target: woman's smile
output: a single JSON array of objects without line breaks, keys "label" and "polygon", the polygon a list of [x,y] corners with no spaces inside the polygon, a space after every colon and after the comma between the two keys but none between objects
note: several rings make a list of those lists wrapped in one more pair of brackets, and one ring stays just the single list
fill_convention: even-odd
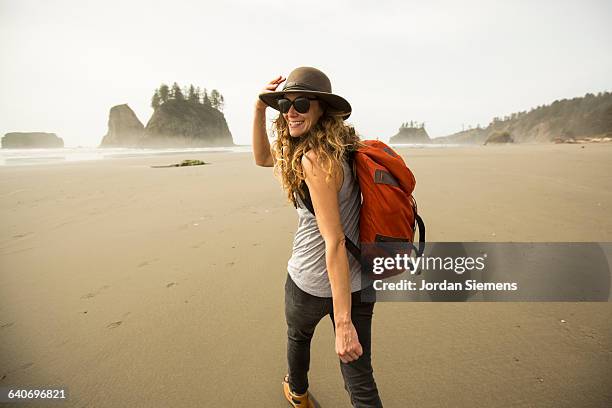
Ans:
[{"label": "woman's smile", "polygon": [[302,125],[303,125],[304,121],[297,121],[299,120],[291,121],[290,119],[289,124],[290,128],[297,128]]}]

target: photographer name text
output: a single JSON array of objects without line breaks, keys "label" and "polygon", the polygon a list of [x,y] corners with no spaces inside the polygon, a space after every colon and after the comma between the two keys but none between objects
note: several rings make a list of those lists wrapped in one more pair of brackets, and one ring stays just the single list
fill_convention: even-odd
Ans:
[{"label": "photographer name text", "polygon": [[446,280],[438,282],[429,282],[424,280],[420,281],[420,285],[417,285],[417,282],[404,279],[397,282],[388,282],[381,280],[374,280],[374,289],[378,291],[383,291],[387,290],[392,291],[461,291],[466,290],[495,291],[516,291],[519,285],[515,282],[479,282],[475,280],[467,280],[464,282],[454,282]]}]

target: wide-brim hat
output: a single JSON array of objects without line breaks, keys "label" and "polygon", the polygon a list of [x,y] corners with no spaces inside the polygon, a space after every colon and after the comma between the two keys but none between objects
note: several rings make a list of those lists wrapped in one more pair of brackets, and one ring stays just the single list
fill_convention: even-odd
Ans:
[{"label": "wide-brim hat", "polygon": [[312,67],[300,67],[295,69],[289,74],[282,90],[280,91],[262,93],[258,96],[262,101],[275,110],[279,110],[277,103],[279,99],[283,98],[286,93],[297,92],[313,95],[327,103],[328,107],[327,113],[334,116],[342,116],[343,119],[347,119],[350,115],[352,110],[351,106],[347,100],[340,96],[332,93],[331,83],[328,77],[321,71]]}]

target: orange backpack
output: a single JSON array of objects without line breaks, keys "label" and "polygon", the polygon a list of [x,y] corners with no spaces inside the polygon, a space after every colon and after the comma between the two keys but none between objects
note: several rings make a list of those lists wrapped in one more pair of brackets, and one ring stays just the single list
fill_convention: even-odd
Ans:
[{"label": "orange backpack", "polygon": [[[365,140],[366,146],[349,153],[349,161],[353,163],[353,168],[361,190],[362,200],[360,215],[360,240],[363,251],[346,236],[345,239],[347,250],[364,265],[369,263],[374,256],[391,256],[397,253],[411,253],[414,249],[417,256],[422,256],[425,246],[425,224],[418,214],[416,201],[412,195],[416,182],[415,177],[400,155],[384,143],[377,140]],[[305,194],[304,204],[314,215],[314,209],[306,183],[302,181],[302,187]],[[380,275],[372,276],[379,280],[404,272],[403,270],[390,270]],[[414,247],[414,238],[417,226],[419,231],[419,247]]]}]

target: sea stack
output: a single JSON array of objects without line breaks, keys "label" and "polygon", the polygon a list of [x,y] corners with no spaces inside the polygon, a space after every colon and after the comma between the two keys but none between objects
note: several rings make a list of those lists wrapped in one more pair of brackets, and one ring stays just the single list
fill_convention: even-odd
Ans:
[{"label": "sea stack", "polygon": [[108,125],[108,131],[101,142],[100,147],[138,147],[144,132],[144,127],[131,108],[127,104],[123,104],[112,107],[109,114]]},{"label": "sea stack", "polygon": [[5,134],[1,141],[2,148],[64,148],[64,141],[54,133],[34,132],[13,132]]},{"label": "sea stack", "polygon": [[220,146],[234,146],[233,140],[223,113],[214,107],[199,103],[191,102],[187,100],[177,100],[171,99],[161,104],[154,112],[146,127],[141,147],[197,147]]},{"label": "sea stack", "polygon": [[390,138],[390,143],[393,144],[416,143],[420,144],[425,143],[431,143],[431,140],[427,132],[424,127],[424,123],[418,124],[411,121],[410,123],[404,123],[399,129],[398,133]]}]

